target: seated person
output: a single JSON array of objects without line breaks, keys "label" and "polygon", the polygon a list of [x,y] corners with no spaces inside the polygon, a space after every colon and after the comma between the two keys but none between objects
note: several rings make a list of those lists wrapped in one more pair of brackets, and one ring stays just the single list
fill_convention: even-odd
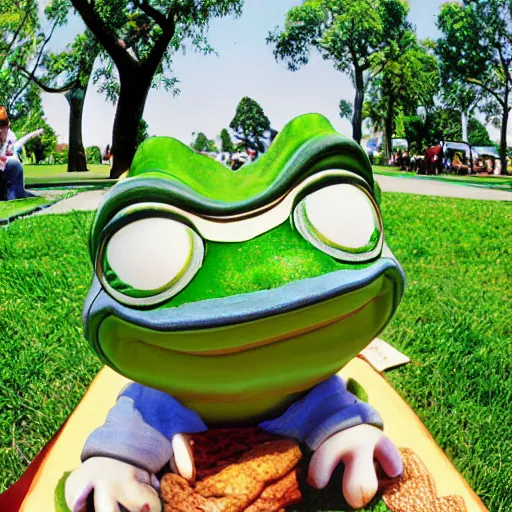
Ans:
[{"label": "seated person", "polygon": [[452,169],[458,173],[468,172],[469,168],[469,166],[465,164],[464,165],[463,158],[459,153],[455,153],[453,157],[452,164]]},{"label": "seated person", "polygon": [[0,106],[0,200],[11,200],[37,196],[25,190],[23,168],[14,149],[14,145],[17,139],[13,132],[10,129],[10,123],[5,106]]}]

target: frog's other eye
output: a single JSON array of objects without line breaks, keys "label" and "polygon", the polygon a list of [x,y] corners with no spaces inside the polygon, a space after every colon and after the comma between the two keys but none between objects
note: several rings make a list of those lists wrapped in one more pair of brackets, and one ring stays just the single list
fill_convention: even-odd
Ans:
[{"label": "frog's other eye", "polygon": [[117,300],[127,305],[144,306],[153,305],[164,301],[177,294],[190,282],[202,264],[204,253],[203,241],[191,228],[175,220],[161,217],[152,217],[131,222],[118,230],[103,244],[103,250],[100,249],[98,274],[107,292]]},{"label": "frog's other eye", "polygon": [[378,209],[370,194],[357,186],[345,184],[327,186],[308,195],[299,202],[294,211],[293,218],[296,227],[300,234],[314,246],[329,255],[339,260],[349,262],[364,262],[375,258],[381,253],[383,242],[383,235],[382,222]]}]

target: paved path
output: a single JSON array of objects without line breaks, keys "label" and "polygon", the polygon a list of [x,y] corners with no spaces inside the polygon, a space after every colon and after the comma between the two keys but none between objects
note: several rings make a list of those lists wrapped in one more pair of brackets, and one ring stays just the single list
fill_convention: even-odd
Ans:
[{"label": "paved path", "polygon": [[[512,201],[512,192],[482,188],[473,186],[460,185],[438,181],[426,178],[424,179],[413,179],[376,175],[376,178],[384,192],[398,192],[447,197],[488,200],[497,200]],[[107,189],[82,192],[68,199],[65,199],[43,210],[36,213],[38,215],[67,213],[73,210],[86,211],[96,209]]]},{"label": "paved path", "polygon": [[512,192],[502,190],[490,189],[477,186],[462,185],[444,182],[426,178],[417,179],[409,178],[394,177],[382,175],[375,175],[376,178],[383,192],[397,192],[446,197],[487,200],[493,200],[512,201]]},{"label": "paved path", "polygon": [[106,188],[101,190],[95,190],[82,192],[70,198],[62,200],[47,208],[36,213],[36,215],[57,214],[61,214],[70,212],[74,210],[83,211],[96,210],[103,196],[107,192]]}]

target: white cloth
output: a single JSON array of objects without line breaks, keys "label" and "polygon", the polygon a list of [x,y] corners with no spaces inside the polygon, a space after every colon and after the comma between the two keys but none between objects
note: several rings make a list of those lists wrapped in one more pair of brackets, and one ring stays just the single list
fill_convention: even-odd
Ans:
[{"label": "white cloth", "polygon": [[18,158],[14,149],[14,144],[16,143],[17,139],[16,135],[9,128],[7,135],[5,143],[1,146],[0,151],[0,171],[4,170],[6,163],[9,158]]},{"label": "white cloth", "polygon": [[0,150],[0,155],[5,155],[8,149],[12,152],[13,152],[13,147],[17,139],[16,135],[9,129],[7,133],[6,141],[5,142],[2,146]]}]

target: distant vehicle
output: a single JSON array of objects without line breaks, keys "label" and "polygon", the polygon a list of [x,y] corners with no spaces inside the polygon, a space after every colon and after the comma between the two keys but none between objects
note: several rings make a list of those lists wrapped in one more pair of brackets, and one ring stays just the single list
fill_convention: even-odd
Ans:
[{"label": "distant vehicle", "polygon": [[472,148],[473,156],[473,163],[474,171],[478,173],[501,174],[501,161],[499,153],[494,146],[475,146]]},{"label": "distant vehicle", "polygon": [[377,138],[372,138],[368,139],[366,147],[367,154],[371,158],[380,156],[382,149],[382,138],[380,137],[375,137]]},{"label": "distant vehicle", "polygon": [[[382,155],[383,147],[383,138],[380,136],[368,139],[366,146],[366,151],[372,163],[374,159],[379,157]],[[402,150],[408,151],[409,145],[407,139],[392,139],[392,153]]]},{"label": "distant vehicle", "polygon": [[397,151],[401,150],[408,151],[409,147],[409,143],[408,143],[407,139],[400,139],[396,138],[398,139],[392,139],[392,149],[393,151]]},{"label": "distant vehicle", "polygon": [[471,174],[473,171],[472,148],[468,143],[460,142],[445,142],[443,145],[443,165],[445,172],[460,175],[464,175]]}]

